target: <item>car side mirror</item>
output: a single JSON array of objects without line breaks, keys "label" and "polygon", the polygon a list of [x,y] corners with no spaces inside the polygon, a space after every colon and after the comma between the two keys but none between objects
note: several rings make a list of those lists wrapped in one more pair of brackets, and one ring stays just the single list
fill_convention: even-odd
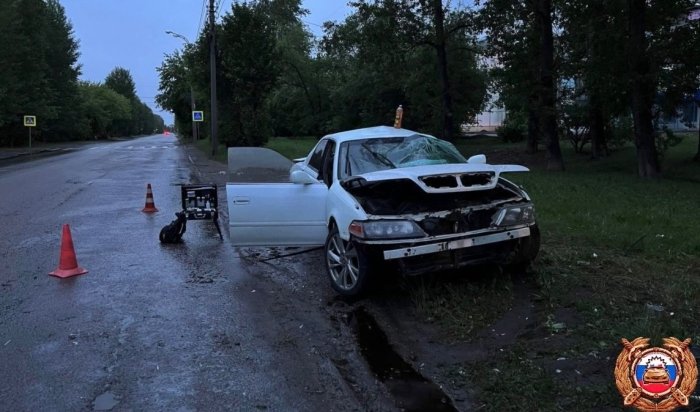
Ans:
[{"label": "car side mirror", "polygon": [[468,158],[467,163],[474,164],[486,164],[486,156],[482,154],[478,154],[480,155],[475,155]]},{"label": "car side mirror", "polygon": [[290,182],[297,184],[309,184],[318,183],[318,180],[310,175],[306,172],[301,170],[293,170],[290,174]]}]

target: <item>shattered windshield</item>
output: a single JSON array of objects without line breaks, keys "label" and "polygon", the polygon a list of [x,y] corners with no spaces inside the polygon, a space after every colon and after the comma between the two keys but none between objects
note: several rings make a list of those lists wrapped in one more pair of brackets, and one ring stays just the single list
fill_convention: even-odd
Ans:
[{"label": "shattered windshield", "polygon": [[466,160],[451,143],[424,135],[415,134],[410,136],[385,138],[378,138],[349,141],[342,144],[340,150],[339,178],[343,179],[347,177],[376,171],[407,167],[441,164],[466,163]]}]

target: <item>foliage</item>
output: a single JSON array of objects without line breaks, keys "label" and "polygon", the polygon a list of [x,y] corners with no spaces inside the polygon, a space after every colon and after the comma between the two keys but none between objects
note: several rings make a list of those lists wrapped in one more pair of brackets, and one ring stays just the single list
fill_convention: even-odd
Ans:
[{"label": "foliage", "polygon": [[657,133],[655,141],[656,145],[656,150],[662,158],[669,148],[674,147],[680,144],[683,140],[683,136],[675,133],[669,128],[665,127],[662,133]]},{"label": "foliage", "polygon": [[581,153],[586,145],[590,143],[590,137],[586,114],[586,108],[580,105],[573,103],[574,104],[563,105],[561,108],[561,115],[560,117],[562,130],[560,134],[567,137],[573,148],[575,153]]},{"label": "foliage", "polygon": [[520,142],[524,140],[526,130],[524,125],[513,122],[506,121],[502,126],[497,127],[496,132],[498,137],[504,142],[509,143],[516,142]]},{"label": "foliage", "polygon": [[86,82],[84,82],[79,85],[80,96],[83,103],[83,110],[86,115],[90,130],[93,136],[89,136],[90,132],[85,131],[86,137],[95,137],[104,138],[116,132],[117,122],[122,121],[128,121],[131,117],[131,108],[129,100],[112,89],[102,85]]},{"label": "foliage", "polygon": [[[66,17],[64,8],[58,0],[5,0],[0,19],[0,78],[0,145],[25,144],[26,132],[22,122],[22,117],[29,114],[37,116],[36,138],[45,141],[60,141],[90,138],[115,134],[152,133],[156,128],[162,130],[162,119],[153,115],[152,110],[137,100],[133,83],[126,69],[118,69],[107,78],[107,83],[126,96],[126,107],[118,94],[111,94],[92,84],[79,84],[80,66],[77,62],[79,55],[79,47],[71,24]],[[123,122],[124,127],[119,129],[114,128],[115,122]],[[132,82],[121,88],[123,78]]]},{"label": "foliage", "polygon": [[220,32],[219,41],[222,88],[233,90],[232,96],[222,101],[220,113],[221,121],[220,128],[222,141],[228,145],[251,146],[258,146],[264,143],[271,132],[270,116],[265,107],[266,100],[277,79],[276,62],[277,58],[276,54],[275,23],[264,2],[233,4],[231,12],[224,16]]},{"label": "foliage", "polygon": [[163,63],[156,69],[159,74],[159,92],[156,98],[156,102],[160,107],[167,108],[174,113],[175,127],[184,135],[191,135],[191,123],[190,118],[192,109],[190,98],[190,84],[191,80],[188,76],[188,71],[184,61],[184,56],[178,51],[171,54],[166,54]]},{"label": "foliage", "polygon": [[136,96],[135,84],[131,75],[127,69],[120,67],[116,67],[106,76],[104,84],[111,89],[128,99],[134,99]]},{"label": "foliage", "polygon": [[[354,11],[341,23],[325,23],[323,37],[317,44],[301,20],[306,13],[299,0],[257,0],[233,5],[216,27],[217,49],[219,128],[220,139],[230,145],[261,145],[271,135],[319,135],[338,130],[392,123],[396,107],[401,104],[405,110],[405,126],[442,135],[444,128],[444,96],[436,50],[432,45],[438,40],[431,31],[431,15],[435,10],[426,2],[403,0],[353,3]],[[467,33],[464,12],[445,8],[443,42],[449,79],[453,122],[458,125],[480,111],[485,96],[485,75],[477,66],[473,35]],[[160,106],[174,112],[178,128],[184,133],[189,130],[188,72],[198,102],[209,96],[209,37],[203,33],[192,46],[168,55],[158,69],[161,79],[157,101]],[[410,13],[412,9],[423,13],[419,22]]]}]

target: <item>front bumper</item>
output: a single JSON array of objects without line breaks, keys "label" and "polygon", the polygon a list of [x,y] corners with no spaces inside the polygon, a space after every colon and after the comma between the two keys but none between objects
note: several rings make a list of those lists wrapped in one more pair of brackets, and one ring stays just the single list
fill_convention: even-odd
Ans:
[{"label": "front bumper", "polygon": [[[531,231],[529,227],[520,227],[494,232],[491,230],[487,230],[457,235],[443,236],[437,236],[428,240],[421,239],[408,241],[407,240],[397,241],[370,241],[360,242],[370,246],[377,246],[384,250],[382,253],[384,260],[390,260],[406,258],[417,256],[476,247],[513,240],[530,236]],[[404,247],[395,247],[400,245]]]}]

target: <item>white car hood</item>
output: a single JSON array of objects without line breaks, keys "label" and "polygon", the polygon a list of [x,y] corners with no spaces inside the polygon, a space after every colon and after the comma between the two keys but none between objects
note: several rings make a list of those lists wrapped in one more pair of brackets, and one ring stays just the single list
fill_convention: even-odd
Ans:
[{"label": "white car hood", "polygon": [[493,165],[481,163],[477,164],[463,163],[459,164],[450,164],[415,166],[372,172],[354,176],[360,177],[369,182],[377,182],[404,179],[410,179],[426,192],[431,193],[445,193],[494,189],[497,185],[500,174],[507,172],[525,172],[530,170],[526,167],[519,165]]}]

